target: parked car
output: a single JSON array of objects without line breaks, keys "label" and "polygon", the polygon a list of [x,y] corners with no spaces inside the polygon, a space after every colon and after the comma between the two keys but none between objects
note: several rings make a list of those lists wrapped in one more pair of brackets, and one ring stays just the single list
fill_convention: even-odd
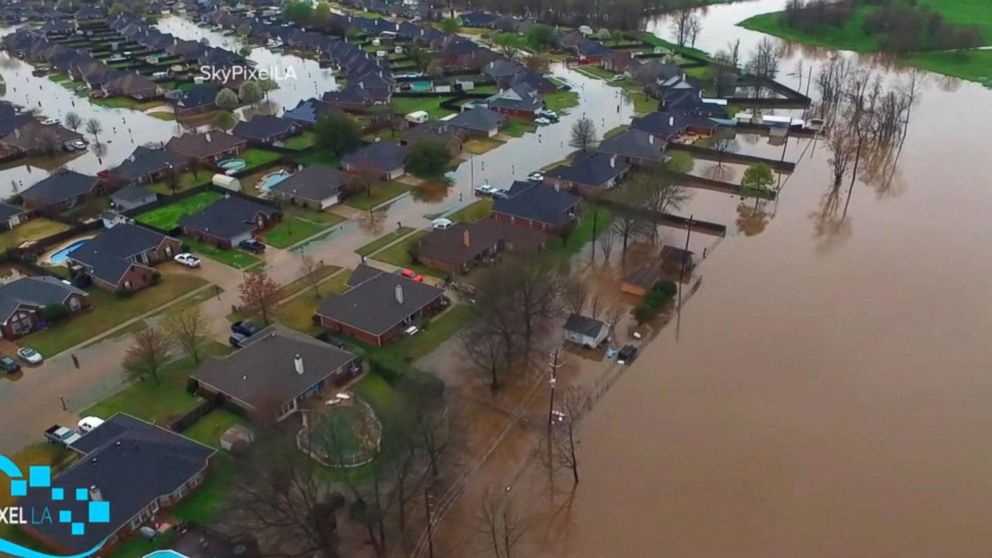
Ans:
[{"label": "parked car", "polygon": [[617,356],[617,362],[620,364],[630,364],[636,357],[638,351],[637,347],[628,344],[621,348]]},{"label": "parked car", "polygon": [[509,194],[507,190],[503,189],[494,189],[491,196],[495,199],[509,199]]},{"label": "parked car", "polygon": [[487,196],[491,196],[496,189],[487,182],[475,187],[475,193],[478,195]]},{"label": "parked car", "polygon": [[17,350],[17,354],[20,359],[29,364],[36,365],[41,364],[44,360],[42,355],[34,349],[29,347],[22,347]]},{"label": "parked car", "polygon": [[246,338],[254,335],[262,329],[252,322],[245,320],[241,320],[232,324],[230,330],[234,333],[242,335]]},{"label": "parked car", "polygon": [[262,243],[255,239],[249,240],[244,240],[240,242],[238,246],[242,249],[255,254],[262,254],[265,250],[265,244]]},{"label": "parked car", "polygon": [[70,428],[58,425],[54,425],[45,431],[45,438],[51,443],[64,447],[68,447],[80,439],[81,435]]},{"label": "parked car", "polygon": [[229,343],[231,347],[236,348],[242,348],[244,343],[250,337],[239,333],[232,333],[229,338]]},{"label": "parked car", "polygon": [[432,221],[432,225],[433,229],[438,230],[444,230],[448,229],[452,227],[454,223],[450,219],[444,218],[437,218]]},{"label": "parked car", "polygon": [[543,182],[544,178],[544,174],[540,171],[536,171],[528,175],[528,180],[536,182]]},{"label": "parked car", "polygon": [[184,266],[192,268],[198,268],[201,264],[201,260],[197,257],[192,254],[188,253],[180,253],[175,256],[174,259],[176,262]]},{"label": "parked car", "polygon": [[92,416],[82,418],[78,421],[77,426],[81,434],[85,434],[90,432],[104,423],[104,419]]},{"label": "parked car", "polygon": [[411,279],[418,282],[423,282],[424,278],[423,275],[418,274],[414,271],[410,269],[404,269],[400,272],[403,276]]},{"label": "parked car", "polygon": [[543,126],[551,125],[552,121],[545,117],[539,117],[534,120],[535,124],[536,124]]},{"label": "parked car", "polygon": [[0,357],[0,370],[5,374],[12,374],[20,371],[21,367],[16,360],[9,356],[4,356]]},{"label": "parked car", "polygon": [[556,123],[560,121],[558,114],[553,111],[546,109],[541,109],[535,113],[537,116],[545,119],[552,123]]}]

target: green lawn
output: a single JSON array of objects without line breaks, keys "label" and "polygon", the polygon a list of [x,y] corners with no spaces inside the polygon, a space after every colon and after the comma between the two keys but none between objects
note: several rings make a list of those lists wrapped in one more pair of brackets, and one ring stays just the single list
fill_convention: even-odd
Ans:
[{"label": "green lawn", "polygon": [[382,347],[368,349],[376,358],[400,368],[405,368],[411,362],[429,354],[444,342],[465,328],[472,318],[474,313],[468,305],[456,305],[442,314],[427,322],[421,327],[421,331],[414,335],[405,337],[401,341]]},{"label": "green lawn", "polygon": [[406,115],[418,111],[426,111],[431,119],[438,119],[454,113],[441,107],[439,104],[451,97],[444,96],[434,97],[397,97],[393,96],[391,103],[392,108],[398,115]]},{"label": "green lawn", "polygon": [[558,113],[563,113],[579,104],[579,96],[577,92],[571,91],[562,91],[544,96],[545,105],[551,110]]},{"label": "green lawn", "polygon": [[587,65],[579,67],[579,71],[590,74],[594,77],[607,81],[612,81],[617,74],[616,73],[596,65]]},{"label": "green lawn", "polygon": [[317,149],[308,153],[294,157],[294,160],[298,163],[307,166],[314,164],[323,164],[337,168],[340,163],[340,157],[334,155],[324,150]]},{"label": "green lawn", "polygon": [[281,221],[271,229],[262,234],[262,236],[267,244],[277,248],[286,248],[305,239],[315,235],[330,226],[324,223],[315,222],[301,217],[287,217]]},{"label": "green lawn", "polygon": [[84,342],[131,319],[152,311],[159,307],[176,300],[186,294],[207,284],[207,280],[188,274],[167,275],[158,285],[151,286],[124,299],[94,286],[89,291],[92,310],[71,317],[63,322],[52,325],[49,329],[33,333],[23,338],[19,343],[34,348],[49,358],[68,348]]},{"label": "green lawn", "polygon": [[361,210],[368,210],[376,207],[409,191],[410,187],[408,185],[395,181],[390,181],[379,185],[373,189],[371,197],[365,191],[351,196],[346,199],[345,204],[353,208]]},{"label": "green lawn", "polygon": [[379,252],[372,257],[377,260],[393,265],[404,268],[409,268],[421,274],[437,277],[443,277],[445,273],[436,269],[414,263],[411,258],[410,251],[412,248],[416,247],[420,240],[431,232],[426,230],[421,230],[414,233],[395,244]]},{"label": "green lawn", "polygon": [[244,159],[246,163],[245,170],[257,168],[271,163],[280,159],[283,155],[278,152],[255,148],[249,148],[239,156]]},{"label": "green lawn", "polygon": [[658,110],[659,103],[656,99],[652,98],[642,91],[635,87],[625,87],[624,90],[631,101],[634,105],[635,114],[641,115],[651,113]]},{"label": "green lawn", "polygon": [[363,256],[368,256],[384,247],[385,246],[411,233],[414,229],[410,227],[400,227],[392,232],[391,232],[356,250],[356,253]]},{"label": "green lawn", "polygon": [[148,114],[149,116],[165,121],[175,121],[177,118],[175,113],[163,111],[164,112],[153,112]]},{"label": "green lawn", "polygon": [[925,53],[912,56],[904,59],[912,65],[930,71],[981,83],[987,87],[992,88],[992,50],[973,50],[961,53],[945,52]]},{"label": "green lawn", "polygon": [[537,125],[532,121],[514,117],[509,119],[507,125],[502,131],[502,133],[515,138],[521,137],[527,133],[534,133],[537,129]]},{"label": "green lawn", "polygon": [[235,479],[235,460],[225,453],[218,453],[212,458],[206,481],[193,493],[173,509],[174,515],[182,520],[203,524],[210,524],[225,503],[225,496],[230,489]]},{"label": "green lawn", "polygon": [[477,137],[467,140],[463,145],[463,150],[468,153],[475,155],[482,155],[506,143],[496,138],[481,138]]},{"label": "green lawn", "polygon": [[171,184],[166,182],[157,182],[149,185],[149,189],[159,193],[169,195],[199,186],[211,183],[213,174],[206,170],[202,170],[196,173],[186,172],[179,175],[177,182],[178,188],[173,192]]},{"label": "green lawn", "polygon": [[[587,206],[583,206],[578,224],[563,243],[559,237],[548,240],[548,247],[545,253],[552,257],[564,259],[571,258],[593,240],[594,211]],[[595,219],[596,238],[609,229],[613,221],[613,215],[607,210],[600,208]]]},{"label": "green lawn", "polygon": [[25,242],[36,241],[64,231],[69,229],[69,226],[60,222],[50,220],[40,217],[29,220],[10,231],[3,232],[0,236],[0,251],[5,251],[9,248],[16,247]]},{"label": "green lawn", "polygon": [[222,407],[212,411],[183,432],[184,435],[200,442],[220,449],[220,436],[232,426],[239,425],[250,426],[246,418],[234,412]]},{"label": "green lawn", "polygon": [[284,303],[277,306],[273,312],[278,322],[290,328],[310,335],[314,335],[320,332],[320,327],[313,322],[312,318],[320,301],[325,297],[331,294],[338,294],[344,292],[347,288],[347,283],[353,272],[349,269],[323,280],[319,285],[320,298],[307,293],[301,294]]},{"label": "green lawn", "polygon": [[486,198],[475,202],[467,206],[448,216],[451,221],[458,222],[475,222],[489,217],[495,200],[491,198]]},{"label": "green lawn", "polygon": [[243,269],[251,266],[261,261],[257,256],[241,250],[234,248],[227,250],[208,244],[197,241],[191,238],[183,237],[184,244],[188,244],[191,250],[221,263],[237,269]]},{"label": "green lawn", "polygon": [[315,134],[309,130],[299,135],[288,139],[285,143],[286,148],[293,150],[300,151],[313,147],[315,145],[316,139]]},{"label": "green lawn", "polygon": [[108,108],[129,109],[141,111],[147,111],[147,110],[165,104],[160,100],[155,100],[146,102],[142,102],[126,97],[111,97],[113,98],[95,99],[91,99],[91,103]]},{"label": "green lawn", "polygon": [[199,193],[175,202],[141,214],[136,217],[136,221],[163,230],[170,230],[176,228],[179,224],[180,219],[184,216],[198,213],[208,206],[218,201],[223,197],[220,193],[210,191]]}]

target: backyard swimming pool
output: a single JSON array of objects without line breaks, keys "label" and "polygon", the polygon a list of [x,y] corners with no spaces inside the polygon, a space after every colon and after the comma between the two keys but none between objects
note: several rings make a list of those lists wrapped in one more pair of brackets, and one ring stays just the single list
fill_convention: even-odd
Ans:
[{"label": "backyard swimming pool", "polygon": [[50,265],[65,265],[67,257],[74,251],[87,242],[90,239],[81,239],[72,242],[69,244],[64,246],[49,256],[48,261]]},{"label": "backyard swimming pool", "polygon": [[170,549],[163,550],[158,550],[144,556],[143,558],[187,558],[186,556],[180,553]]},{"label": "backyard swimming pool", "polygon": [[235,170],[235,171],[244,169],[248,165],[244,159],[227,159],[218,163],[218,166],[226,170]]},{"label": "backyard swimming pool", "polygon": [[283,170],[282,170],[265,175],[259,182],[258,187],[260,190],[267,191],[283,181],[293,174]]}]

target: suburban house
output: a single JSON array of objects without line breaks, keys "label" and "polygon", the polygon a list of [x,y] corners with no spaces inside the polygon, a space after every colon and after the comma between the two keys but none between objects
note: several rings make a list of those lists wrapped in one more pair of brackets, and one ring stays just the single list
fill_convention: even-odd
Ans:
[{"label": "suburban house", "polygon": [[386,141],[377,141],[344,156],[342,160],[342,167],[349,172],[361,175],[372,175],[378,178],[390,180],[398,178],[405,173],[407,149],[400,145]]},{"label": "suburban house", "polygon": [[174,137],[166,144],[165,149],[188,159],[194,158],[202,162],[215,162],[236,155],[244,151],[247,145],[247,140],[232,135],[221,131],[210,131],[206,132],[190,132],[178,137]]},{"label": "suburban house", "polygon": [[463,129],[452,126],[446,121],[431,120],[408,129],[400,136],[400,145],[408,147],[421,140],[437,141],[447,146],[452,155],[456,157],[460,155],[468,135]]},{"label": "suburban house", "polygon": [[611,54],[600,59],[600,66],[605,69],[620,74],[624,74],[633,66],[637,64],[636,60],[631,52],[626,50],[614,50]]},{"label": "suburban house", "polygon": [[27,211],[22,207],[16,206],[11,204],[0,202],[0,230],[11,230],[23,222],[27,219]]},{"label": "suburban house", "polygon": [[124,184],[149,184],[166,179],[170,172],[181,173],[188,168],[188,158],[176,153],[162,149],[154,149],[138,146],[131,155],[115,168],[106,172],[107,179],[111,181],[118,181]]},{"label": "suburban house", "polygon": [[28,156],[30,155],[55,153],[65,150],[69,144],[83,139],[82,135],[66,128],[59,124],[43,124],[30,118],[4,136],[0,137],[0,147]]},{"label": "suburban house", "polygon": [[515,116],[525,118],[534,118],[537,111],[544,108],[544,102],[537,90],[524,83],[518,83],[487,99],[488,109],[510,116]]},{"label": "suburban house", "polygon": [[192,88],[182,93],[174,102],[174,110],[179,118],[207,112],[216,109],[215,102],[219,89],[212,85],[201,85]]},{"label": "suburban house", "polygon": [[449,273],[466,273],[476,266],[504,251],[511,251],[519,253],[533,253],[539,251],[547,241],[547,236],[539,231],[517,227],[505,222],[489,219],[485,219],[474,223],[459,223],[446,230],[433,230],[421,239],[416,252],[417,260],[424,265]]},{"label": "suburban house", "polygon": [[179,240],[141,226],[130,223],[122,223],[105,230],[70,253],[67,257],[67,263],[71,272],[89,276],[96,285],[109,291],[136,291],[146,287],[154,282],[156,273],[152,266],[163,261],[170,261],[182,248]]},{"label": "suburban house", "polygon": [[19,278],[0,286],[0,332],[5,339],[14,339],[32,332],[46,323],[46,308],[56,305],[63,307],[67,313],[75,313],[89,307],[89,295],[84,291],[67,284],[54,277],[46,276],[36,276]]},{"label": "suburban house", "polygon": [[451,127],[464,130],[467,135],[471,137],[478,137],[491,138],[496,136],[506,120],[505,116],[495,111],[483,108],[475,108],[460,113],[445,122]]},{"label": "suburban house", "polygon": [[232,133],[236,136],[243,138],[251,143],[267,146],[276,145],[291,137],[299,134],[302,130],[302,126],[294,121],[276,116],[264,115],[255,115],[250,120],[240,122],[233,128]]},{"label": "suburban house", "polygon": [[332,332],[347,335],[376,346],[383,346],[402,334],[409,327],[440,311],[447,303],[442,289],[411,279],[397,273],[380,272],[369,276],[366,280],[353,286],[343,293],[331,295],[322,302],[315,313],[320,325]]},{"label": "suburban house", "polygon": [[239,196],[230,196],[206,207],[198,213],[182,217],[180,221],[183,233],[197,240],[222,248],[229,249],[243,241],[252,239],[256,233],[281,217],[278,208]]},{"label": "suburban house", "polygon": [[140,101],[145,101],[162,95],[163,91],[154,81],[142,75],[135,72],[128,72],[103,84],[100,89],[103,94],[108,97],[113,97],[122,96],[134,99]]},{"label": "suburban house", "polygon": [[83,200],[95,196],[99,191],[99,178],[82,174],[68,169],[61,169],[23,191],[20,195],[24,206],[28,209],[50,209],[61,210],[73,207]]},{"label": "suburban house", "polygon": [[322,210],[339,203],[342,190],[349,184],[353,177],[331,166],[320,164],[315,164],[304,168],[296,173],[291,175],[269,189],[270,196],[283,201],[317,210]]},{"label": "suburban house", "polygon": [[602,140],[596,149],[599,153],[609,156],[615,156],[620,160],[634,166],[649,167],[654,167],[662,165],[666,158],[664,151],[665,144],[655,136],[642,130],[634,129],[629,129],[609,138]]},{"label": "suburban house", "polygon": [[552,233],[559,233],[569,228],[577,219],[580,198],[573,194],[548,185],[516,181],[508,191],[508,198],[495,200],[492,212],[492,218],[498,221],[510,223],[516,226]]},{"label": "suburban house", "polygon": [[691,133],[708,136],[715,132],[717,125],[714,121],[707,117],[683,113],[655,112],[645,116],[632,119],[631,128],[648,132],[664,142],[671,143],[675,141],[681,136],[687,133]]},{"label": "suburban house", "polygon": [[312,128],[321,117],[334,110],[338,110],[318,99],[313,98],[301,101],[293,109],[285,111],[282,116],[285,119],[291,120],[305,128]]},{"label": "suburban house", "polygon": [[225,402],[253,416],[266,420],[275,419],[282,420],[298,410],[306,400],[326,395],[329,388],[342,385],[359,374],[361,369],[352,353],[276,324],[249,338],[241,349],[222,357],[209,357],[190,378],[197,383],[199,393],[208,397],[220,396]]},{"label": "suburban house", "polygon": [[610,329],[608,325],[602,321],[575,313],[573,313],[567,319],[564,326],[564,337],[566,341],[591,349],[598,348],[608,338]]},{"label": "suburban house", "polygon": [[128,211],[157,201],[158,197],[157,193],[137,184],[132,184],[117,191],[111,195],[111,202],[113,207],[120,211]]},{"label": "suburban house", "polygon": [[[147,523],[153,522],[160,513],[178,503],[194,491],[205,480],[210,462],[216,450],[172,431],[119,412],[82,437],[69,448],[81,457],[52,479],[33,479],[19,505],[27,509],[42,509],[52,505],[53,490],[62,495],[58,507],[75,519],[90,518],[83,526],[83,535],[72,534],[74,523],[61,521],[39,522],[22,526],[27,534],[53,550],[65,554],[83,554],[105,541],[101,554],[105,553]],[[94,516],[107,521],[93,521]]]},{"label": "suburban house", "polygon": [[612,54],[613,50],[594,40],[586,38],[582,38],[570,49],[576,56],[579,64],[589,64],[598,63],[603,59],[608,57]]},{"label": "suburban house", "polygon": [[629,163],[616,155],[599,153],[582,155],[567,166],[559,166],[545,173],[544,178],[545,183],[563,189],[573,190],[583,195],[595,195],[615,187],[631,168]]}]

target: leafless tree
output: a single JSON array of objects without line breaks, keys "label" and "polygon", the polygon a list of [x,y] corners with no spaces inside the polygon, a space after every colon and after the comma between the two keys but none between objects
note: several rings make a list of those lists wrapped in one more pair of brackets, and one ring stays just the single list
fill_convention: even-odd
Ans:
[{"label": "leafless tree", "polygon": [[461,337],[463,352],[469,362],[489,377],[490,389],[495,393],[504,383],[504,375],[510,371],[520,349],[520,341],[516,324],[511,318],[508,311],[490,306],[480,306],[478,303],[472,307],[476,309],[477,321],[463,333]]},{"label": "leafless tree", "polygon": [[572,475],[574,484],[579,484],[578,437],[578,424],[590,407],[589,398],[578,388],[573,386],[567,389],[560,397],[556,417],[556,421],[551,430],[551,438],[542,440],[542,447],[538,447],[538,456],[546,461],[546,465],[552,469],[563,469],[569,471]]},{"label": "leafless tree", "polygon": [[671,14],[671,31],[675,36],[677,45],[683,47],[695,40],[694,33],[698,34],[701,24],[692,7],[687,5]]},{"label": "leafless tree", "polygon": [[763,87],[761,79],[773,80],[777,76],[781,55],[773,39],[769,37],[764,37],[758,44],[747,63],[745,67],[746,71],[756,78],[754,85],[755,92],[755,96],[761,97]]},{"label": "leafless tree", "polygon": [[527,524],[523,517],[515,510],[512,497],[507,489],[489,488],[483,493],[477,517],[477,521],[480,531],[486,538],[487,544],[495,558],[512,558],[515,548],[527,530]]},{"label": "leafless tree", "polygon": [[690,46],[694,48],[697,39],[702,30],[702,21],[694,12],[688,23],[687,35],[686,37]]},{"label": "leafless tree", "polygon": [[85,128],[86,132],[93,136],[95,142],[99,143],[99,136],[103,129],[101,122],[94,118],[92,118],[86,121]]},{"label": "leafless tree", "polygon": [[78,131],[79,127],[82,126],[83,121],[79,114],[73,111],[68,111],[64,118],[64,122],[66,126],[74,131]]},{"label": "leafless tree", "polygon": [[319,285],[321,281],[321,277],[320,272],[323,267],[323,262],[316,259],[309,255],[303,255],[301,259],[301,266],[303,273],[303,280],[312,288],[315,298],[320,298],[320,292]]},{"label": "leafless tree", "polygon": [[584,151],[589,151],[597,142],[597,133],[596,126],[590,118],[586,117],[582,117],[572,125],[570,145],[575,148]]},{"label": "leafless tree", "polygon": [[189,305],[170,311],[165,318],[164,326],[166,331],[183,352],[197,363],[200,362],[202,348],[208,339],[209,333],[207,324],[199,305]]},{"label": "leafless tree", "polygon": [[568,310],[572,313],[580,314],[585,306],[589,293],[584,278],[572,275],[568,279],[563,290],[563,299]]},{"label": "leafless tree", "polygon": [[560,269],[553,260],[546,258],[511,258],[502,266],[504,276],[511,280],[506,285],[512,294],[511,305],[518,314],[523,336],[522,347],[525,358],[530,358],[535,339],[547,324],[559,315],[561,307],[561,294],[565,281]]},{"label": "leafless tree", "polygon": [[157,327],[151,326],[134,334],[132,345],[127,349],[122,364],[125,380],[130,381],[140,381],[150,378],[159,386],[161,382],[159,374],[170,358],[169,341],[166,335]]}]

